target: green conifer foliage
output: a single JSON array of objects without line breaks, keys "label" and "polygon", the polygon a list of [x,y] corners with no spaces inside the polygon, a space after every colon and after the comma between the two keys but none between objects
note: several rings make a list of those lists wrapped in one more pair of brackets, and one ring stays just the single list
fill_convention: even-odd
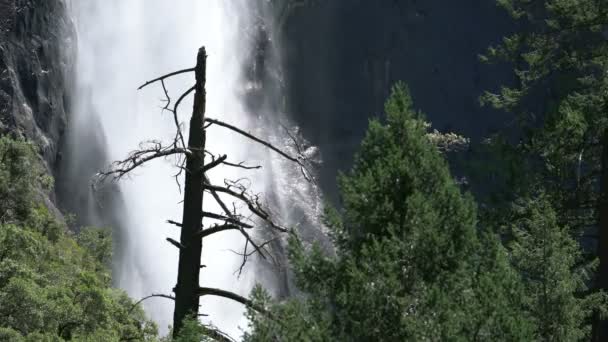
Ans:
[{"label": "green conifer foliage", "polygon": [[[528,190],[516,193],[523,198],[534,198],[536,189],[543,189],[545,198],[555,210],[555,227],[567,227],[572,238],[582,234],[591,235],[598,231],[597,242],[600,265],[593,283],[596,289],[608,290],[608,3],[604,0],[500,0],[499,3],[521,24],[518,32],[504,39],[502,44],[491,48],[484,59],[490,61],[506,61],[514,66],[517,83],[503,88],[497,93],[486,93],[482,101],[511,112],[518,118],[520,139],[515,147],[527,165]],[[608,321],[598,321],[593,340],[602,341],[608,339]],[[588,295],[590,291],[579,295]]]},{"label": "green conifer foliage", "polygon": [[606,298],[601,292],[585,296],[578,295],[588,292],[588,286],[593,269],[584,265],[579,245],[571,236],[568,228],[558,224],[557,216],[545,194],[529,199],[520,199],[514,204],[507,220],[506,231],[510,237],[508,245],[516,268],[522,275],[525,289],[524,294],[524,304],[535,330],[535,341],[578,341],[590,338],[592,314],[605,304]]},{"label": "green conifer foliage", "polygon": [[598,178],[602,167],[600,157],[608,146],[603,142],[608,135],[608,5],[605,0],[546,0],[533,2],[524,0],[498,0],[499,4],[508,10],[520,25],[521,29],[513,35],[504,38],[503,43],[489,49],[483,60],[495,62],[505,61],[513,65],[518,82],[511,86],[505,86],[498,93],[487,92],[482,98],[482,102],[512,112],[517,118],[522,134],[518,145],[519,151],[537,171],[527,176],[536,180],[546,191],[558,213],[558,218],[562,224],[579,231],[597,223]]},{"label": "green conifer foliage", "polygon": [[510,266],[506,252],[494,234],[480,231],[476,224],[476,208],[471,196],[462,194],[438,148],[431,141],[422,114],[413,110],[412,101],[405,85],[397,84],[386,104],[386,123],[372,119],[351,172],[340,176],[339,182],[345,209],[340,212],[329,210],[325,218],[337,245],[337,257],[326,256],[318,247],[307,248],[294,236],[290,242],[290,257],[298,284],[306,294],[302,299],[276,304],[258,289],[252,296],[259,305],[269,308],[270,314],[260,314],[250,309],[252,331],[244,336],[246,341],[282,340],[287,341],[309,340],[314,341],[454,341],[527,340],[533,330],[527,322],[520,302],[522,287],[518,275]]}]

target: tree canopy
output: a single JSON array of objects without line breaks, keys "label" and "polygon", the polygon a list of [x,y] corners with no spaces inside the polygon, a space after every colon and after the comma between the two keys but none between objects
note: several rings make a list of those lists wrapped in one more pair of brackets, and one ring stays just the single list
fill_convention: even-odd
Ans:
[{"label": "tree canopy", "polygon": [[52,179],[47,176],[31,144],[4,136],[0,139],[0,210],[0,341],[60,341],[67,340],[90,341],[116,341],[120,340],[147,341],[156,340],[157,329],[154,323],[146,319],[141,308],[133,303],[124,292],[111,286],[110,266],[111,256],[111,237],[108,230],[97,228],[84,228],[77,234],[71,233],[61,221],[50,213],[41,201],[40,192],[52,186]]},{"label": "tree canopy", "polygon": [[252,332],[245,335],[245,341],[285,340],[289,341],[362,340],[387,341],[418,340],[527,340],[535,332],[522,301],[524,288],[496,234],[477,225],[476,207],[471,196],[462,193],[439,149],[429,138],[426,124],[421,113],[414,110],[407,88],[401,83],[394,87],[385,107],[386,121],[372,120],[351,171],[338,177],[344,206],[342,211],[328,210],[326,222],[332,233],[337,250],[336,257],[329,257],[316,246],[306,247],[296,236],[290,240],[290,257],[298,284],[306,293],[303,297],[276,304],[259,288],[253,294],[254,299],[272,308],[271,316],[250,311]]}]

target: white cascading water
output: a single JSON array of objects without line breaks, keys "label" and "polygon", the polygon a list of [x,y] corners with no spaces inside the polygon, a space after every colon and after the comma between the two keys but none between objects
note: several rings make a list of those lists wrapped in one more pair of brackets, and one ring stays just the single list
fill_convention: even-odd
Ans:
[{"label": "white cascading water", "polygon": [[[79,109],[78,101],[88,101],[93,113],[73,113],[75,125],[87,125],[86,116],[97,115],[98,128],[105,136],[110,160],[123,159],[143,141],[154,139],[171,142],[176,132],[171,113],[161,111],[163,92],[158,84],[138,91],[137,87],[145,81],[168,72],[194,66],[198,48],[203,45],[207,48],[207,115],[237,125],[245,130],[272,133],[274,128],[260,127],[262,120],[247,112],[242,97],[245,86],[242,73],[244,60],[252,47],[247,45],[241,29],[250,25],[250,2],[246,0],[183,0],[177,1],[155,0],[74,0],[70,4],[78,34],[78,57],[75,102],[74,108]],[[179,241],[178,228],[165,223],[169,219],[179,221],[181,217],[181,197],[174,177],[173,159],[153,161],[119,183],[124,198],[126,217],[121,218],[125,230],[122,234],[120,260],[115,260],[115,283],[136,299],[155,293],[171,294],[176,278],[178,250],[165,241],[168,236]],[[211,174],[211,179],[221,184],[224,178],[235,179],[245,176],[252,180],[254,192],[272,191],[275,196],[273,202],[280,205],[278,213],[289,221],[291,209],[289,202],[300,201],[314,211],[319,210],[315,199],[308,198],[311,187],[294,182],[295,170],[258,147],[252,148],[251,143],[228,131],[216,127],[209,132],[207,143],[209,150],[228,155],[230,161],[264,165],[266,171],[257,174],[253,171],[226,168]],[[235,272],[243,259],[229,250],[241,251],[244,240],[236,233],[227,233],[204,240],[203,261],[207,267],[202,270],[201,282],[204,286],[224,288],[246,296],[255,282],[265,282],[255,275],[255,267],[248,266],[238,279]],[[210,316],[205,319],[234,337],[240,337],[246,326],[242,306],[224,299],[203,298],[201,312]],[[173,303],[165,299],[151,298],[143,304],[147,313],[158,323],[162,334],[166,333],[172,319]],[[173,101],[194,83],[194,75],[188,74],[171,78],[166,84]],[[181,104],[180,117],[186,133],[193,103],[190,98]],[[205,210],[216,210],[207,196]],[[274,141],[280,143],[282,134],[274,130]]]}]

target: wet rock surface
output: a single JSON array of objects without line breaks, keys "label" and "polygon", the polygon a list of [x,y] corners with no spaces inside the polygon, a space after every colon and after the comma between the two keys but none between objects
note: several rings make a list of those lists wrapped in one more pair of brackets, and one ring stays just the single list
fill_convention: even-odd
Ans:
[{"label": "wet rock surface", "polygon": [[503,126],[508,119],[503,113],[479,106],[478,98],[484,91],[512,81],[513,77],[508,67],[485,65],[479,62],[478,56],[513,29],[511,19],[493,0],[469,0],[454,2],[438,0],[376,0],[329,0],[298,8],[289,16],[282,31],[284,46],[284,69],[286,73],[288,111],[301,128],[306,138],[321,148],[324,164],[321,176],[324,192],[335,195],[335,178],[338,169],[347,169],[366,129],[369,118],[381,115],[384,101],[388,95],[391,85],[398,81],[404,81],[409,85],[416,107],[425,113],[435,128],[441,131],[453,131],[476,140]]},{"label": "wet rock surface", "polygon": [[[0,133],[27,138],[36,145],[49,173],[55,177],[55,192],[42,196],[47,206],[60,217],[64,214],[75,215],[74,229],[85,225],[108,226],[117,226],[118,204],[122,200],[118,189],[114,186],[105,189],[102,194],[94,195],[90,186],[91,177],[108,163],[106,152],[106,142],[100,129],[100,123],[92,119],[77,132],[74,124],[79,115],[76,111],[92,111],[90,107],[72,108],[72,98],[76,93],[75,75],[77,44],[75,28],[66,0],[0,0]],[[87,98],[92,98],[92,94],[86,93]]]},{"label": "wet rock surface", "polygon": [[[25,138],[36,145],[49,173],[53,174],[61,158],[60,144],[67,125],[75,51],[75,35],[72,23],[68,15],[66,2],[62,0],[0,0],[0,133]],[[56,205],[56,197],[54,193],[47,194],[41,193],[42,198],[51,211],[58,217],[62,217]]]},{"label": "wet rock surface", "polygon": [[68,120],[70,85],[73,72],[75,51],[75,36],[72,24],[67,12],[66,3],[60,0],[31,0],[27,1],[9,0],[1,0],[0,5],[0,70],[0,130],[4,133],[10,132],[27,138],[36,144],[49,170],[53,170],[61,156],[59,145]]}]

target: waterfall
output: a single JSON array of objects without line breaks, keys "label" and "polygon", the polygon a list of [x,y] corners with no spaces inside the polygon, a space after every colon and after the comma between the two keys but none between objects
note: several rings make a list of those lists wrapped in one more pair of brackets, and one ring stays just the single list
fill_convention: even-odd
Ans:
[{"label": "waterfall", "polygon": [[[276,87],[254,102],[248,94],[253,87],[245,74],[255,39],[247,39],[246,28],[255,26],[252,1],[196,0],[165,1],[161,0],[74,0],[70,4],[78,35],[78,58],[71,128],[74,133],[69,139],[71,174],[89,171],[91,164],[123,159],[142,142],[153,139],[170,142],[176,133],[172,115],[161,110],[164,95],[159,84],[137,91],[140,84],[159,75],[180,69],[194,66],[197,49],[203,44],[207,50],[207,114],[261,135],[279,145],[286,146],[291,138],[281,131],[283,125],[291,127],[280,107]],[[152,161],[118,184],[122,198],[119,209],[101,207],[96,210],[119,210],[119,228],[114,270],[115,286],[125,289],[134,300],[155,293],[171,294],[175,284],[178,254],[176,248],[165,241],[168,236],[179,241],[179,229],[165,222],[169,219],[179,221],[181,217],[181,196],[176,181],[174,159]],[[214,152],[228,155],[231,161],[262,165],[262,172],[230,168],[212,172],[211,180],[221,184],[225,178],[234,179],[246,177],[251,181],[253,191],[266,193],[268,201],[276,207],[275,214],[284,218],[283,222],[299,227],[310,225],[318,215],[319,208],[316,188],[302,179],[299,169],[267,151],[228,131],[214,128],[208,131],[207,147]],[[249,264],[239,278],[235,273],[243,258],[231,251],[241,251],[245,242],[238,233],[225,233],[204,240],[203,261],[206,266],[202,271],[201,282],[205,286],[224,288],[246,296],[255,282],[260,282],[279,295],[288,295],[289,289],[284,263],[278,266],[267,263]],[[234,337],[239,337],[246,326],[242,306],[224,299],[203,298],[201,313],[210,315],[206,319]],[[163,334],[172,321],[173,303],[162,298],[151,298],[144,303],[145,310],[159,325]],[[195,82],[192,74],[176,76],[165,83],[173,101]],[[193,100],[189,98],[180,105],[180,117],[186,133]],[[94,156],[86,147],[93,139],[104,142],[106,156]],[[205,200],[205,211],[217,210],[208,195]],[[285,242],[278,242],[273,245],[279,253]],[[279,50],[275,45],[273,52],[276,58]]]}]

